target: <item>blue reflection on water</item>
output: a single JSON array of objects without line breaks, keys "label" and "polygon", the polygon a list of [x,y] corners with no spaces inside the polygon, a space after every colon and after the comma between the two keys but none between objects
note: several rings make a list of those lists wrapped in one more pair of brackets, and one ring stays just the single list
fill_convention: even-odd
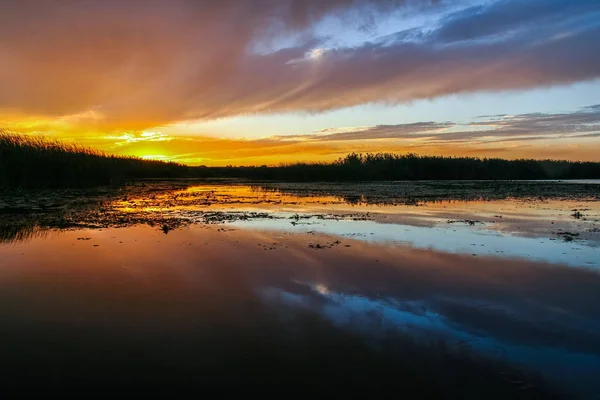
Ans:
[{"label": "blue reflection on water", "polygon": [[[258,290],[260,296],[270,304],[279,304],[289,307],[306,309],[320,314],[339,327],[353,330],[373,338],[398,330],[409,334],[418,340],[429,341],[441,338],[457,347],[465,347],[490,356],[506,359],[537,371],[552,379],[577,388],[582,394],[594,396],[597,385],[597,378],[600,374],[600,354],[574,352],[564,348],[539,345],[525,345],[500,340],[483,332],[479,333],[448,318],[432,309],[436,306],[423,301],[400,301],[390,298],[374,299],[356,295],[332,292],[322,284],[307,284],[314,292],[310,295],[291,293],[276,287],[264,287]],[[598,332],[600,328],[600,321],[595,321],[596,328],[592,327],[589,333]],[[498,304],[498,310],[506,312],[504,304]],[[314,295],[320,296],[322,301],[314,301]]]},{"label": "blue reflection on water", "polygon": [[261,219],[232,222],[235,226],[264,230],[272,230],[304,233],[313,232],[334,235],[363,241],[405,244],[418,248],[432,249],[445,252],[520,258],[583,267],[600,267],[600,247],[598,242],[580,240],[569,242],[550,237],[533,237],[519,236],[498,231],[457,225],[447,226],[417,226],[398,224],[381,223],[373,221],[337,220],[324,220],[316,218],[310,218],[292,226],[287,219]]}]

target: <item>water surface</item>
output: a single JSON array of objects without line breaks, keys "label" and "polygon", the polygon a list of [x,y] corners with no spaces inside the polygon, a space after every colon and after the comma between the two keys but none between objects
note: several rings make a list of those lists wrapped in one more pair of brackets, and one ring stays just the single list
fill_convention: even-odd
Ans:
[{"label": "water surface", "polygon": [[8,367],[2,371],[6,384],[36,381],[52,384],[170,383],[270,385],[271,380],[306,385],[428,385],[424,382],[439,382],[431,394],[512,397],[547,397],[549,393],[594,398],[600,373],[600,205],[594,183],[539,183],[553,188],[483,183],[479,195],[474,191],[479,183],[456,184],[400,183],[354,185],[245,184],[165,182],[88,195],[44,193],[3,197],[0,251],[0,345]]}]

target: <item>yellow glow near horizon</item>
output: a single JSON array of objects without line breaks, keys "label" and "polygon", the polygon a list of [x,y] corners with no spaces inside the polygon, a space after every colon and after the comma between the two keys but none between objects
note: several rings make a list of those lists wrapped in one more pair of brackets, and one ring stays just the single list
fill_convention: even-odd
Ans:
[{"label": "yellow glow near horizon", "polygon": [[[102,115],[93,111],[55,118],[12,113],[0,113],[0,126],[30,135],[39,135],[100,150],[108,154],[139,157],[145,159],[168,161],[192,165],[222,166],[231,165],[273,165],[301,162],[331,162],[352,152],[368,153],[385,152],[431,155],[515,158],[547,158],[589,161],[597,161],[600,153],[600,144],[594,136],[566,136],[559,133],[546,134],[532,142],[524,141],[521,136],[510,136],[498,141],[491,123],[484,126],[489,133],[482,133],[474,139],[451,141],[444,139],[445,134],[477,132],[483,125],[433,129],[426,131],[416,131],[417,134],[400,134],[396,137],[369,138],[370,131],[379,127],[341,125],[297,135],[283,136],[260,135],[260,125],[252,126],[236,125],[227,127],[227,121],[207,125],[213,134],[194,134],[193,129],[178,131],[177,124],[140,130],[122,130],[110,129],[94,124]],[[223,126],[230,130],[242,127],[237,137],[225,137],[220,133]],[[281,132],[288,128],[282,124]],[[357,135],[361,139],[351,139]]]},{"label": "yellow glow near horizon", "polygon": [[147,154],[149,155],[144,155],[140,156],[140,158],[149,160],[153,160],[168,161],[172,159],[172,157],[160,154]]}]

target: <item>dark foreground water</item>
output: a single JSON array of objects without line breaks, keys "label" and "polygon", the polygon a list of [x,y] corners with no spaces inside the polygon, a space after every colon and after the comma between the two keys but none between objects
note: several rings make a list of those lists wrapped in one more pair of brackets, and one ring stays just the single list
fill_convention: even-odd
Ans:
[{"label": "dark foreground water", "polygon": [[167,187],[162,184],[145,185],[143,190],[103,194],[102,200],[72,195],[41,194],[3,198],[0,251],[0,379],[3,388],[60,387],[69,389],[127,387],[143,392],[241,388],[267,390],[327,390],[339,394],[367,390],[371,394],[391,387],[404,397],[487,398],[598,398],[600,387],[600,207],[594,187],[556,190],[551,196],[531,190],[525,195],[474,196],[472,186],[464,197],[438,195],[449,187],[427,190],[399,183],[345,187],[304,186],[190,185]]}]

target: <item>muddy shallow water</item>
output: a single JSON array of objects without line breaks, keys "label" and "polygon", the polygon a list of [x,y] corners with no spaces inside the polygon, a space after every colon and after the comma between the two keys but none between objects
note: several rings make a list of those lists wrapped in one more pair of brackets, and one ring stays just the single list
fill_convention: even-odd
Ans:
[{"label": "muddy shallow water", "polygon": [[599,183],[515,182],[332,184],[262,184],[178,181],[141,183],[124,189],[2,194],[0,205],[0,346],[5,362],[2,372],[3,385],[18,385],[33,381],[59,386],[167,383],[171,385],[225,384],[351,387],[413,386],[425,394],[471,397],[546,397],[563,395],[593,398],[598,394],[600,370],[600,191]]}]

